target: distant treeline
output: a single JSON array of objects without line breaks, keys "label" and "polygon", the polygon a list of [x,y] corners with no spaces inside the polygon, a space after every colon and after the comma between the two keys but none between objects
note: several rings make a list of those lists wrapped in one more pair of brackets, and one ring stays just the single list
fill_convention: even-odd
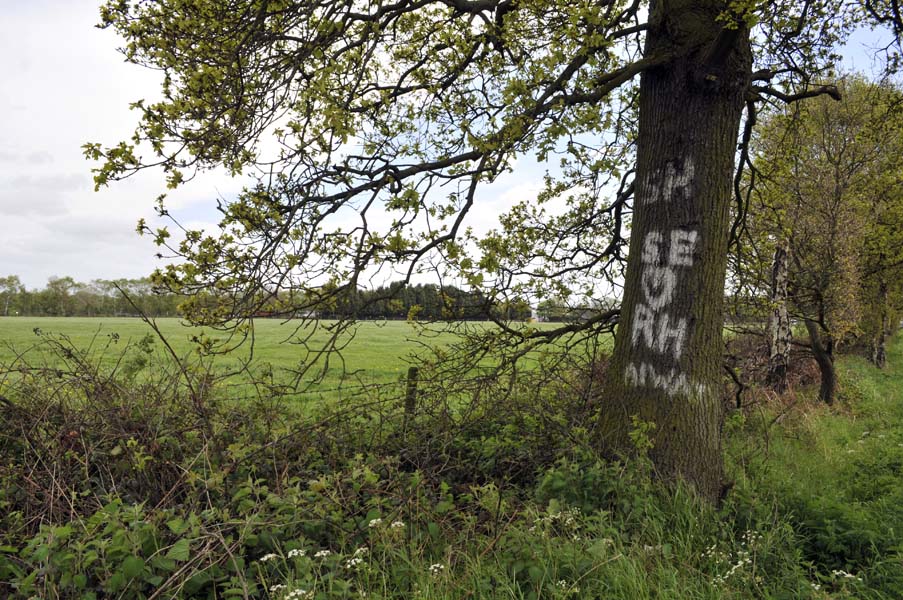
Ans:
[{"label": "distant treeline", "polygon": [[486,320],[490,318],[499,318],[507,320],[528,320],[531,316],[531,307],[525,300],[504,301],[492,300],[479,293],[466,291],[454,286],[430,284],[407,285],[403,282],[394,282],[372,290],[360,289],[348,291],[330,297],[329,305],[316,309],[317,316],[326,319],[338,318],[375,319],[456,320]]},{"label": "distant treeline", "polygon": [[[77,282],[71,277],[51,277],[43,289],[27,290],[17,276],[0,277],[0,316],[137,316],[142,313],[155,317],[179,317],[178,305],[184,299],[178,295],[157,293],[148,279],[95,280],[88,283]],[[372,290],[361,289],[335,296],[329,306],[318,308],[316,317],[327,319],[349,317],[358,319],[481,320],[493,317],[511,320],[525,320],[531,317],[531,308],[526,301],[491,301],[481,294],[462,290],[454,286],[429,284],[406,285],[401,281]],[[284,312],[262,310],[257,316],[285,316]],[[119,292],[120,288],[129,296],[131,303]]]},{"label": "distant treeline", "polygon": [[[177,308],[180,298],[176,296],[156,293],[148,279],[95,280],[88,283],[77,282],[71,277],[51,277],[43,289],[29,290],[22,284],[18,276],[0,277],[0,316],[79,316],[88,317],[111,316],[137,316],[141,313],[154,317],[178,316]],[[121,288],[133,302],[135,307],[119,292]]]}]

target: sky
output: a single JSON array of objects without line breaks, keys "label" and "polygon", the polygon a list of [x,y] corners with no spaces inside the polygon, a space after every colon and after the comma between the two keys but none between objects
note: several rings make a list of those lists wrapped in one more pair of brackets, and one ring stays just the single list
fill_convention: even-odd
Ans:
[{"label": "sky", "polygon": [[[99,0],[0,0],[0,156],[0,277],[17,274],[28,289],[42,288],[50,276],[71,276],[83,283],[95,279],[135,278],[148,275],[160,262],[154,257],[158,250],[149,237],[136,235],[135,226],[142,217],[153,223],[153,201],[165,188],[162,172],[147,172],[94,192],[91,171],[92,164],[83,157],[81,147],[86,141],[112,145],[129,137],[139,116],[127,106],[138,99],[154,100],[159,89],[159,73],[125,63],[117,48],[122,44],[113,31],[97,29]],[[208,226],[216,221],[215,198],[232,196],[240,190],[242,183],[223,174],[204,174],[168,196],[168,207],[188,227]],[[478,219],[490,224],[507,205],[539,191],[542,169],[527,159],[517,171],[504,177],[492,188],[491,201],[483,204]],[[850,60],[857,68],[867,69],[870,61],[863,52],[852,51]]]},{"label": "sky", "polygon": [[[127,106],[138,99],[156,97],[160,74],[125,63],[117,48],[122,44],[113,32],[93,27],[98,21],[98,0],[0,0],[0,122],[0,276],[16,274],[29,289],[43,287],[50,276],[71,276],[80,281],[147,276],[157,264],[155,247],[147,236],[138,236],[135,230],[139,217],[153,218],[153,201],[165,188],[162,173],[146,173],[95,192],[91,173],[92,163],[83,158],[81,146],[90,141],[111,145],[129,137],[139,116]],[[186,223],[214,221],[215,197],[236,193],[241,184],[225,176],[206,175],[170,195],[170,204]]]}]

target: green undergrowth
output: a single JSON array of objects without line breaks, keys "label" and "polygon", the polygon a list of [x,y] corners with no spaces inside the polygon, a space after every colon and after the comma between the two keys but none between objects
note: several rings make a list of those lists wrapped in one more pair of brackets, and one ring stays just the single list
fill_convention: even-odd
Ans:
[{"label": "green undergrowth", "polygon": [[[792,406],[734,419],[742,434],[733,437],[734,458],[741,458],[735,470],[740,485],[751,501],[772,502],[798,535],[802,559],[816,568],[821,578],[838,577],[864,585],[858,597],[903,598],[903,344],[898,337],[890,347],[887,368],[881,371],[859,356],[845,356],[838,364],[842,385],[837,404],[831,408],[813,401],[815,390],[804,390]],[[767,434],[755,437],[754,432],[767,429]]]},{"label": "green undergrowth", "polygon": [[[651,482],[649,462],[641,456],[625,465],[602,460],[592,452],[593,382],[578,369],[539,380],[542,370],[503,381],[476,381],[461,389],[448,384],[423,385],[412,412],[395,389],[350,403],[319,406],[307,414],[289,413],[264,385],[242,405],[223,398],[202,371],[158,362],[117,369],[33,370],[2,382],[0,413],[0,598],[393,598],[418,599],[505,598],[626,598],[902,598],[900,465],[903,458],[903,350],[898,342],[890,348],[889,367],[884,373],[855,358],[843,359],[843,396],[834,408],[818,407],[802,393],[793,407],[759,407],[728,418],[728,456],[733,486],[720,507],[707,506],[686,489],[666,490]],[[654,431],[639,422],[633,438],[639,451],[654,443]],[[68,347],[70,363],[79,364],[79,351]]]}]

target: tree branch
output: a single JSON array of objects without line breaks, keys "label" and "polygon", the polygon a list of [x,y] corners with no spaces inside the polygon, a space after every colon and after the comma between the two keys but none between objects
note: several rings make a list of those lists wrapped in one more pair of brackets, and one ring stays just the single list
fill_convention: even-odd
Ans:
[{"label": "tree branch", "polygon": [[763,94],[774,97],[788,104],[800,100],[819,96],[826,95],[837,101],[841,101],[841,95],[836,85],[822,85],[794,94],[787,94],[776,89],[770,86],[752,86],[752,90],[759,95]]}]

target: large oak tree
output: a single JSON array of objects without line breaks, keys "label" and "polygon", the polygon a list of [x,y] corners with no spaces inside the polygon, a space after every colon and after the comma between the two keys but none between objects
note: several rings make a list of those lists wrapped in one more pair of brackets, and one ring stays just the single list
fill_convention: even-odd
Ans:
[{"label": "large oak tree", "polygon": [[[163,71],[162,100],[134,104],[142,119],[131,141],[108,147],[88,143],[85,154],[104,162],[95,173],[98,186],[153,165],[164,169],[175,187],[199,170],[220,166],[251,179],[246,191],[235,201],[223,201],[221,235],[187,231],[173,249],[187,261],[157,274],[159,284],[189,294],[204,290],[203,301],[187,307],[193,319],[212,324],[232,323],[278,297],[285,315],[306,315],[355,289],[378,266],[412,275],[433,265],[496,302],[515,297],[558,298],[573,292],[598,299],[624,284],[621,308],[595,311],[584,323],[549,331],[511,328],[499,320],[492,347],[533,346],[567,335],[595,336],[620,324],[601,405],[600,447],[615,453],[626,449],[633,416],[655,423],[653,459],[662,477],[689,480],[704,496],[715,497],[721,484],[719,380],[723,289],[735,151],[741,122],[753,123],[756,103],[770,99],[789,101],[830,91],[821,79],[832,62],[831,50],[864,11],[857,2],[827,1],[418,0],[364,2],[351,0],[111,0],[102,8],[102,21],[123,35],[127,60]],[[551,164],[542,193],[511,208],[496,231],[478,238],[467,227],[482,190],[527,154]],[[169,231],[159,230],[158,242],[167,245]],[[211,289],[223,301],[211,305]]]}]

